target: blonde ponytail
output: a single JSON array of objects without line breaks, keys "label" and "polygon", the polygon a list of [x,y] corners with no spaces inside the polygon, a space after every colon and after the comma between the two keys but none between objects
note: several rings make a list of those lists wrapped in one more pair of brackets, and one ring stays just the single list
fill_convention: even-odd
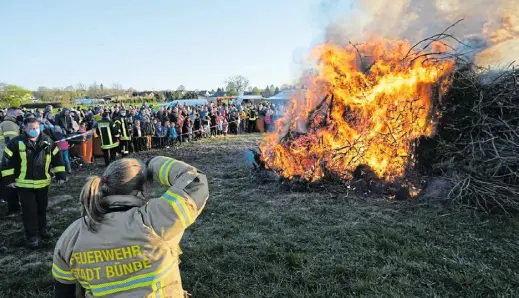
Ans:
[{"label": "blonde ponytail", "polygon": [[104,207],[102,206],[101,201],[102,196],[101,191],[101,183],[102,181],[100,177],[94,176],[95,177],[90,177],[86,184],[83,187],[80,194],[80,200],[82,207],[81,214],[89,230],[96,231],[96,226],[100,224],[106,211]]},{"label": "blonde ponytail", "polygon": [[97,176],[90,177],[86,184],[83,187],[80,194],[80,200],[82,207],[81,214],[85,223],[90,231],[97,232],[97,227],[102,221],[107,211],[108,206],[103,203],[103,197],[113,195],[129,195],[138,191],[142,192],[144,184],[147,182],[147,173],[144,165],[138,160],[130,158],[125,158],[111,163],[106,169],[102,178]]}]

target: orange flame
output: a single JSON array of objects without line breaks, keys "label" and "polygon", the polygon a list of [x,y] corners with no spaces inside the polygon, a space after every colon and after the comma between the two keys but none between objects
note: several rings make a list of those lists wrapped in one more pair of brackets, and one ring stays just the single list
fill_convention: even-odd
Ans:
[{"label": "orange flame", "polygon": [[[407,41],[376,39],[362,45],[342,47],[328,43],[316,47],[313,54],[318,60],[318,75],[311,78],[304,98],[293,98],[283,118],[276,122],[276,131],[266,135],[259,147],[266,166],[282,176],[291,179],[295,177],[314,182],[331,173],[345,179],[351,179],[352,174],[359,165],[368,165],[379,178],[389,181],[404,174],[412,159],[412,141],[422,136],[432,135],[435,116],[431,99],[434,93],[438,95],[449,83],[448,76],[454,68],[454,61],[433,59],[427,55],[422,56],[413,50]],[[443,51],[443,44],[432,44],[431,53]],[[331,95],[324,101],[325,95]]]}]

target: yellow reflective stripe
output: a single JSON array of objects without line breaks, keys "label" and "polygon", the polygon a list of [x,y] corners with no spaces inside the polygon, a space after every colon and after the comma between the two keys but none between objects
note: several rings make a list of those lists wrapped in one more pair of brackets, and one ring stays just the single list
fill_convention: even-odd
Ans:
[{"label": "yellow reflective stripe", "polygon": [[16,181],[17,183],[34,184],[41,184],[50,183],[51,181],[51,179],[41,179],[37,180],[23,179],[18,179],[17,177]]},{"label": "yellow reflective stripe", "polygon": [[52,271],[53,276],[60,279],[72,281],[73,280],[75,280],[74,276],[68,271],[63,270],[59,268],[56,264],[53,264]]},{"label": "yellow reflective stripe", "polygon": [[135,276],[119,281],[117,281],[95,285],[90,285],[90,289],[95,296],[103,296],[119,292],[126,291],[137,288],[142,287],[146,287],[151,286],[155,280],[160,279],[172,269],[174,264],[178,262],[174,260],[164,266],[158,267],[162,269],[155,271]]},{"label": "yellow reflective stripe", "polygon": [[159,289],[159,297],[166,297],[164,293],[164,287],[166,283],[165,282],[165,278],[164,278],[159,281],[162,285],[159,284],[160,288]]},{"label": "yellow reflective stripe", "polygon": [[186,200],[179,195],[175,193],[168,191],[167,193],[172,195],[178,200],[185,211],[187,217],[188,223],[188,225],[191,225],[193,222],[193,220],[191,216],[190,210],[186,204]]},{"label": "yellow reflective stripe", "polygon": [[176,194],[168,190],[168,191],[161,196],[161,198],[167,201],[171,206],[174,210],[178,217],[183,228],[185,229],[191,225],[192,221],[192,220],[188,209],[183,198]]},{"label": "yellow reflective stripe", "polygon": [[2,177],[5,177],[10,175],[14,175],[14,168],[10,169],[6,169],[1,171]]},{"label": "yellow reflective stripe", "polygon": [[51,178],[49,172],[51,160],[51,158],[50,154],[46,154],[45,172],[45,174],[48,180],[52,179]]},{"label": "yellow reflective stripe", "polygon": [[166,183],[164,178],[170,176],[168,175],[169,171],[165,172],[164,171],[168,166],[172,165],[175,161],[174,159],[168,158],[166,162],[163,163],[159,170],[159,175],[158,173],[159,178],[159,182],[163,185],[167,184]]},{"label": "yellow reflective stripe", "polygon": [[54,167],[54,172],[56,173],[65,172],[65,166],[58,166]]},{"label": "yellow reflective stripe", "polygon": [[27,168],[26,145],[22,142],[24,141],[19,141],[18,145],[19,147],[19,153],[21,160],[21,166],[19,178],[20,179],[22,180],[25,179]]},{"label": "yellow reflective stripe", "polygon": [[127,137],[126,125],[125,124],[123,120],[122,122],[122,126],[121,124],[122,128],[122,132],[123,131],[122,135],[125,137]]},{"label": "yellow reflective stripe", "polygon": [[37,189],[46,187],[50,185],[51,181],[50,179],[42,180],[26,180],[16,179],[16,186],[22,188],[26,188]]},{"label": "yellow reflective stripe", "polygon": [[49,183],[45,184],[47,185],[30,184],[25,184],[15,183],[16,186],[20,188],[35,189],[39,189],[47,187],[51,184]]},{"label": "yellow reflective stripe", "polygon": [[56,146],[52,153],[53,157],[54,156],[59,152],[59,148]]},{"label": "yellow reflective stripe", "polygon": [[4,136],[18,136],[19,134],[18,132],[12,131],[5,131],[4,134]]},{"label": "yellow reflective stripe", "polygon": [[4,147],[4,151],[8,156],[12,157],[13,155],[13,153],[10,149],[6,147],[5,149]]},{"label": "yellow reflective stripe", "polygon": [[102,145],[101,148],[104,149],[111,149],[116,147],[119,146],[119,143],[114,143],[116,144],[108,145]]},{"label": "yellow reflective stripe", "polygon": [[168,165],[166,169],[165,170],[164,178],[166,183],[166,185],[171,186],[171,184],[169,180],[169,173],[174,163],[176,163],[176,160],[174,160],[174,162]]}]

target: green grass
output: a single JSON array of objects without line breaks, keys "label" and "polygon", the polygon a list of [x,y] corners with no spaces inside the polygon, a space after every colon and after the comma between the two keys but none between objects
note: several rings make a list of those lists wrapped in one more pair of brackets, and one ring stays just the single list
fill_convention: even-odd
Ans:
[{"label": "green grass", "polygon": [[[406,202],[389,201],[374,197],[351,197],[335,187],[304,192],[291,192],[272,179],[252,175],[244,161],[244,152],[258,141],[255,136],[214,139],[195,143],[173,150],[166,150],[152,154],[168,155],[191,163],[207,173],[209,177],[211,195],[205,210],[194,225],[188,229],[181,243],[183,251],[181,267],[184,288],[197,297],[494,297],[516,297],[519,293],[519,222],[516,217],[502,216],[485,216],[469,211],[431,205],[416,201]],[[2,220],[0,228],[3,246],[8,246],[9,252],[0,256],[0,297],[50,297],[52,289],[50,270],[54,241],[48,242],[43,250],[35,252],[23,248],[22,227],[16,220]],[[80,187],[89,173],[100,173],[96,167],[76,174],[64,189],[53,189],[52,195],[71,194],[75,199],[66,200],[49,208],[49,218],[54,232],[59,233],[78,216],[76,197]]]}]

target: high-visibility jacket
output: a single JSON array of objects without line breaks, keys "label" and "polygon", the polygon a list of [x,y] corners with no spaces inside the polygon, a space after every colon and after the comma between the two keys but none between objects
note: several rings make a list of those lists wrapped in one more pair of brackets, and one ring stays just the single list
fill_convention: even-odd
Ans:
[{"label": "high-visibility jacket", "polygon": [[120,140],[131,140],[132,132],[132,125],[133,125],[127,117],[119,117],[113,122],[116,126],[120,133]]},{"label": "high-visibility jacket", "polygon": [[249,120],[251,121],[255,121],[257,118],[257,114],[255,110],[250,110],[249,116]]},{"label": "high-visibility jacket", "polygon": [[25,133],[11,140],[4,150],[1,169],[2,178],[6,179],[5,184],[9,184],[15,181],[16,187],[36,189],[49,186],[51,182],[50,169],[53,168],[57,179],[61,180],[65,180],[65,165],[59,149],[49,136],[41,133],[36,141],[30,141]]},{"label": "high-visibility jacket", "polygon": [[3,152],[4,148],[10,140],[20,135],[20,128],[15,118],[8,116],[4,117],[4,121],[0,123],[0,154],[4,155],[3,154]]},{"label": "high-visibility jacket", "polygon": [[110,120],[106,119],[103,119],[97,122],[96,134],[100,137],[101,141],[101,149],[110,149],[118,147],[119,143],[118,138],[120,137],[119,132],[117,128]]},{"label": "high-visibility jacket", "polygon": [[203,209],[209,194],[207,177],[189,164],[166,157],[159,156],[153,158],[149,163],[147,171],[153,173],[153,179],[170,188],[158,199],[145,200],[142,196],[118,195],[104,197],[101,202],[105,205],[108,211],[103,220],[96,228],[96,232],[90,231],[82,218],[78,219],[65,230],[56,244],[53,259],[52,274],[56,281],[65,284],[74,284],[78,282],[85,289],[87,297],[184,297],[179,267],[179,256],[181,252],[178,246],[184,232],[196,219]]}]

